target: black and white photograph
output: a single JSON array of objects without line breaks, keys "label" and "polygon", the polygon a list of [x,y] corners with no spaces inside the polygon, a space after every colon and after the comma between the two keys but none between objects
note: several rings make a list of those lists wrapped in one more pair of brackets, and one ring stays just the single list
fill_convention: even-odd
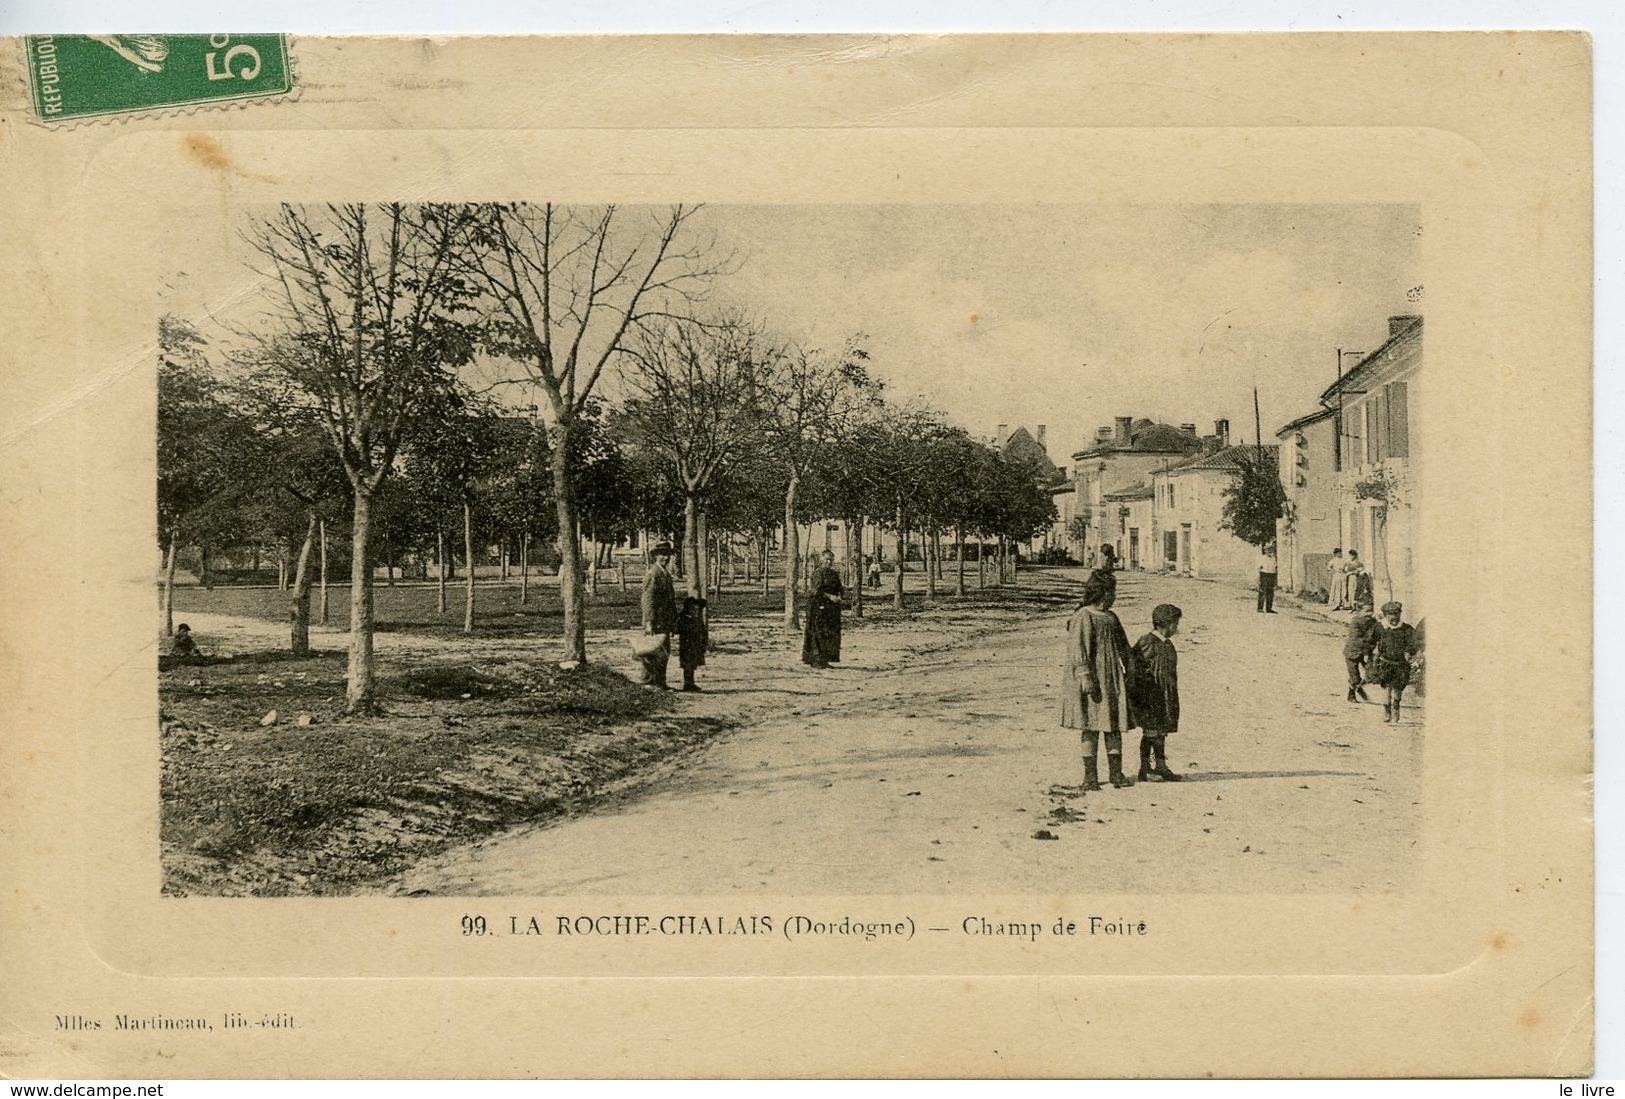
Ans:
[{"label": "black and white photograph", "polygon": [[177,896],[1056,892],[1079,880],[1113,892],[1405,892],[1416,870],[1426,706],[1421,373],[1425,299],[1420,208],[1412,205],[655,206],[364,203],[237,209],[182,241],[160,295],[157,489],[164,891]]},{"label": "black and white photograph", "polygon": [[13,358],[0,415],[12,608],[0,757],[0,858],[14,903],[0,907],[0,1069],[37,1079],[1172,1078],[1567,1077],[1592,1071],[1597,949],[1592,685],[1590,41],[1577,33],[1421,34],[312,37],[266,34],[32,34],[0,54],[0,250],[10,261],[0,312]]}]

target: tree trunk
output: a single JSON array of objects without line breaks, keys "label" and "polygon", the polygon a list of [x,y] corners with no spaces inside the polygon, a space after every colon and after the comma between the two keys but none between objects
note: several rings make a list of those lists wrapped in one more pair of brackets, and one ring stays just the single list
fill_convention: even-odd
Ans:
[{"label": "tree trunk", "polygon": [[955,531],[956,559],[956,595],[962,597],[966,594],[965,582],[964,553],[965,544],[962,526],[956,524]]},{"label": "tree trunk", "polygon": [[850,555],[854,562],[853,613],[856,618],[864,618],[864,603],[866,578],[864,557],[862,549],[864,520],[860,517],[852,520],[850,525],[852,548]]},{"label": "tree trunk", "polygon": [[470,503],[466,499],[463,503],[463,518],[466,573],[465,584],[465,609],[463,631],[467,635],[473,632],[475,605],[475,579],[474,546]]},{"label": "tree trunk", "polygon": [[166,638],[173,636],[174,630],[173,599],[174,581],[178,548],[178,540],[176,534],[172,531],[170,536],[165,571],[165,578],[163,596],[164,630]]},{"label": "tree trunk", "polygon": [[558,545],[561,557],[559,574],[561,599],[563,606],[563,657],[565,662],[585,663],[585,596],[582,583],[579,547],[579,521],[567,457],[569,450],[569,427],[556,424],[552,463],[555,501],[558,524]]},{"label": "tree trunk", "polygon": [[437,558],[437,612],[443,615],[447,612],[447,602],[446,585],[447,577],[445,535],[443,529],[438,529],[436,550]]},{"label": "tree trunk", "polygon": [[800,531],[795,519],[795,506],[800,483],[799,477],[793,474],[789,480],[785,500],[785,543],[783,549],[785,577],[784,608],[783,622],[786,629],[792,629],[798,624],[797,599],[797,590],[799,582],[800,550],[799,539]]},{"label": "tree trunk", "polygon": [[684,495],[684,528],[686,585],[687,595],[702,599],[705,593],[704,550],[698,501],[691,492]]},{"label": "tree trunk", "polygon": [[1013,588],[1018,586],[1018,563],[1019,551],[1017,542],[1011,541],[1008,545],[1008,551],[1007,556],[1008,560],[1009,582]]},{"label": "tree trunk", "polygon": [[325,520],[320,520],[318,525],[320,542],[320,621],[323,626],[327,626],[329,619],[329,597],[327,576],[328,560]]},{"label": "tree trunk", "polygon": [[209,569],[209,549],[207,543],[199,546],[199,583],[206,589],[212,590],[212,580]]},{"label": "tree trunk", "polygon": [[530,535],[528,531],[521,536],[520,556],[521,591],[520,600],[521,606],[529,603],[528,588],[528,548],[530,540]]},{"label": "tree trunk", "polygon": [[284,591],[288,590],[287,565],[288,565],[286,547],[278,545],[278,591]]},{"label": "tree trunk", "polygon": [[907,534],[904,523],[903,503],[899,497],[895,511],[896,534],[897,568],[894,584],[894,609],[900,612],[904,609],[904,574],[906,570],[906,538]]},{"label": "tree trunk", "polygon": [[926,584],[926,596],[928,603],[935,601],[937,594],[937,580],[936,539],[933,527],[932,531],[921,531],[921,555],[925,570]]},{"label": "tree trunk", "polygon": [[308,656],[310,652],[309,640],[311,579],[309,565],[317,536],[318,520],[314,512],[309,512],[307,519],[307,532],[298,557],[290,609],[291,625],[291,653],[298,658]]},{"label": "tree trunk", "polygon": [[505,535],[502,540],[500,552],[500,578],[504,583],[510,579],[510,551],[509,538]]},{"label": "tree trunk", "polygon": [[760,541],[760,571],[761,593],[764,598],[770,596],[770,531],[765,529],[761,532]]},{"label": "tree trunk", "polygon": [[623,559],[616,564],[617,570],[619,590],[623,593],[627,590],[626,565]]},{"label": "tree trunk", "polygon": [[351,714],[368,713],[374,708],[375,674],[373,651],[374,614],[373,599],[373,580],[370,553],[370,514],[372,503],[370,494],[358,488],[355,492],[352,531],[350,638],[346,695],[346,712]]},{"label": "tree trunk", "polygon": [[978,589],[986,589],[986,570],[985,566],[986,552],[986,546],[985,539],[978,537]]}]

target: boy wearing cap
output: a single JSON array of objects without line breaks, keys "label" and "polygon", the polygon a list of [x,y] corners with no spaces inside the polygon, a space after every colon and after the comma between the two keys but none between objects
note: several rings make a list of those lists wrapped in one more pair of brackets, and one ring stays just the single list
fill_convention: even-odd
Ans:
[{"label": "boy wearing cap", "polygon": [[1375,636],[1370,665],[1370,681],[1386,689],[1385,722],[1399,722],[1401,696],[1411,680],[1411,659],[1420,651],[1414,628],[1401,621],[1402,605],[1397,602],[1388,602],[1381,607],[1382,618]]}]

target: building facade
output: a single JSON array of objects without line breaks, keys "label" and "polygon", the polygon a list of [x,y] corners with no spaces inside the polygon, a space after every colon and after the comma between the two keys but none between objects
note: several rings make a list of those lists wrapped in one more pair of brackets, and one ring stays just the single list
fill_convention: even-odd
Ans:
[{"label": "building facade", "polygon": [[1375,602],[1400,601],[1412,622],[1422,615],[1422,598],[1417,583],[1422,498],[1420,433],[1412,430],[1421,415],[1417,379],[1422,363],[1422,317],[1408,315],[1389,318],[1389,339],[1321,395],[1321,400],[1340,425],[1334,458],[1336,506],[1343,550],[1357,550],[1371,575]]},{"label": "building facade", "polygon": [[1335,550],[1342,547],[1342,527],[1337,488],[1337,422],[1335,409],[1323,408],[1284,425],[1278,432],[1281,481],[1286,499],[1284,513],[1278,524],[1278,560],[1280,588],[1316,598],[1329,590],[1327,564]]},{"label": "building facade", "polygon": [[[1070,510],[1074,520],[1067,532],[1074,556],[1087,564],[1096,560],[1102,543],[1117,546],[1121,539],[1126,561],[1127,535],[1121,510],[1126,501],[1108,499],[1113,495],[1131,490],[1136,484],[1147,485],[1152,472],[1204,451],[1204,443],[1191,423],[1179,427],[1121,415],[1112,425],[1099,429],[1093,446],[1074,454],[1072,480],[1076,486]],[[1228,424],[1220,420],[1215,427],[1227,434]]]},{"label": "building facade", "polygon": [[1247,444],[1227,447],[1154,472],[1151,479],[1155,550],[1160,568],[1195,577],[1253,586],[1257,581],[1259,550],[1222,527],[1225,490],[1235,484],[1243,461],[1261,455],[1271,466],[1278,462],[1278,447]]}]

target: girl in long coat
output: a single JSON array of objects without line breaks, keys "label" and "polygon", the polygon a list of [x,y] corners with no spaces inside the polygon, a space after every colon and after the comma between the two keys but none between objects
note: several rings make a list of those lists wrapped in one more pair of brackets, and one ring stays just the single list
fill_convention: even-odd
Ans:
[{"label": "girl in long coat", "polygon": [[839,574],[833,567],[833,552],[824,551],[822,565],[812,577],[812,594],[808,603],[802,661],[816,668],[826,668],[829,664],[839,662],[841,657],[841,616],[843,588]]},{"label": "girl in long coat", "polygon": [[1122,770],[1122,734],[1131,727],[1128,709],[1127,672],[1132,653],[1120,622],[1110,609],[1115,599],[1115,584],[1109,572],[1095,571],[1085,583],[1081,605],[1068,622],[1066,657],[1063,667],[1061,702],[1061,726],[1080,730],[1085,774],[1082,790],[1100,790],[1097,762],[1100,735],[1105,734],[1110,780],[1116,788],[1134,785]]}]

